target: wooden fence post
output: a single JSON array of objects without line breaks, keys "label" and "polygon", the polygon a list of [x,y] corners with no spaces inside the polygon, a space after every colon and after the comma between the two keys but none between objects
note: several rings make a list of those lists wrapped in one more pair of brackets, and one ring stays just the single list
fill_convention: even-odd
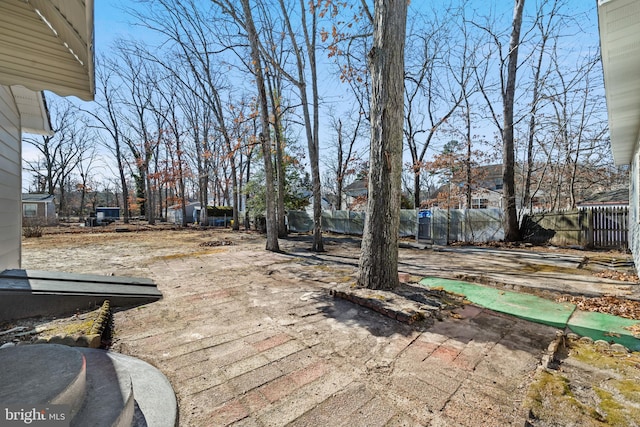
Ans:
[{"label": "wooden fence post", "polygon": [[593,248],[594,246],[594,220],[593,209],[587,209],[585,211],[587,215],[587,224],[586,247],[588,248]]}]

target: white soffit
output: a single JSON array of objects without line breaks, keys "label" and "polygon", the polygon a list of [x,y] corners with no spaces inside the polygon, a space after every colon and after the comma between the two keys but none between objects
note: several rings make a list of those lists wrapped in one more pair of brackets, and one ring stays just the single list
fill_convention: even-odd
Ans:
[{"label": "white soffit", "polygon": [[49,90],[61,96],[73,95],[85,100],[92,100],[94,95],[93,11],[93,0],[1,0],[0,5],[0,84],[8,86],[21,85],[34,91]]},{"label": "white soffit", "polygon": [[616,165],[631,164],[635,146],[640,135],[640,0],[599,0],[598,5],[598,11],[602,59],[612,150]]},{"label": "white soffit", "polygon": [[12,86],[11,90],[21,117],[21,127],[23,132],[46,135],[53,135],[45,102],[43,93],[33,91],[22,86]]}]

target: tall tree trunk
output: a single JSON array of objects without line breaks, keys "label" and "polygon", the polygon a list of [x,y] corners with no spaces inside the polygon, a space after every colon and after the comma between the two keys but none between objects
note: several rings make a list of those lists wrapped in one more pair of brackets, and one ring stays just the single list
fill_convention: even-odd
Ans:
[{"label": "tall tree trunk", "polygon": [[278,229],[278,237],[283,238],[287,237],[288,231],[286,225],[285,203],[286,181],[286,174],[284,160],[284,142],[281,130],[280,120],[277,112],[274,112],[274,132],[276,148],[275,149],[275,160],[277,180],[277,193],[276,210]]},{"label": "tall tree trunk", "polygon": [[147,214],[146,209],[147,204],[146,197],[147,199],[146,190],[146,179],[144,169],[141,164],[138,168],[138,174],[134,176],[136,190],[135,191],[136,198],[136,202],[139,206],[139,217],[146,217]]},{"label": "tall tree trunk", "polygon": [[275,193],[273,167],[271,153],[271,142],[269,134],[270,127],[268,113],[268,104],[259,45],[258,35],[253,20],[251,8],[249,4],[249,0],[241,0],[243,10],[245,17],[245,29],[247,32],[251,49],[251,55],[256,81],[256,85],[258,93],[258,103],[260,111],[261,125],[260,139],[263,155],[266,183],[266,231],[267,235],[266,250],[280,252],[278,239],[275,203],[274,197]]},{"label": "tall tree trunk", "polygon": [[[244,222],[245,230],[249,230],[250,228],[250,212],[247,206],[248,206],[249,195],[247,193],[245,200],[245,215]],[[250,180],[251,176],[251,154],[250,152],[247,156],[246,167],[246,180],[247,184]]]},{"label": "tall tree trunk", "polygon": [[[466,186],[465,190],[466,196],[466,208],[471,210],[472,206],[472,155],[472,126],[469,100],[468,100],[466,92],[466,87],[463,87],[463,94],[465,105],[465,113],[464,111],[465,122],[466,155],[465,161],[466,177]],[[466,215],[469,219],[470,216]]]},{"label": "tall tree trunk", "polygon": [[527,146],[527,151],[526,166],[523,195],[523,206],[530,210],[532,209],[532,198],[531,194],[532,176],[535,158],[534,160],[533,152],[537,122],[536,120],[539,100],[539,92],[541,84],[540,77],[542,69],[546,43],[548,38],[548,34],[543,34],[536,66],[533,84],[531,110],[529,124],[529,132]]},{"label": "tall tree trunk", "polygon": [[514,109],[517,63],[523,12],[524,0],[515,0],[512,32],[510,40],[507,70],[507,81],[505,90],[503,94],[504,123],[503,128],[503,193],[504,227],[505,240],[511,242],[521,240],[516,207],[515,184],[515,173],[514,122]]},{"label": "tall tree trunk", "polygon": [[419,209],[421,202],[420,191],[421,193],[421,183],[420,168],[418,167],[414,167],[414,208]]},{"label": "tall tree trunk", "polygon": [[66,198],[64,185],[64,181],[65,180],[61,179],[59,187],[59,212],[63,218],[68,216],[68,214],[66,204]]},{"label": "tall tree trunk", "polygon": [[317,79],[317,66],[315,54],[317,30],[317,22],[316,7],[309,7],[312,20],[310,33],[307,24],[304,1],[300,0],[301,20],[305,43],[309,70],[311,75],[312,97],[311,101],[313,112],[310,112],[305,73],[305,62],[301,53],[302,49],[298,47],[284,1],[280,0],[281,9],[285,18],[285,24],[287,28],[296,58],[296,62],[298,73],[298,80],[294,82],[298,88],[300,94],[306,134],[311,172],[313,199],[313,239],[312,250],[316,252],[324,252],[321,223],[322,207],[321,181],[319,170],[319,99]]},{"label": "tall tree trunk", "polygon": [[373,289],[393,289],[399,284],[398,273],[398,240],[400,216],[403,130],[404,114],[404,51],[406,30],[407,0],[375,0],[374,39],[372,48],[369,54],[372,87],[371,98],[371,135],[367,211],[364,228],[359,266],[358,285]]},{"label": "tall tree trunk", "polygon": [[337,128],[337,142],[338,148],[337,153],[338,157],[337,162],[336,186],[337,184],[335,206],[337,210],[342,210],[342,198],[344,182],[343,163],[344,154],[343,149],[342,120],[338,119]]},{"label": "tall tree trunk", "polygon": [[[199,221],[201,225],[208,225],[208,214],[207,209],[209,198],[209,189],[210,179],[209,174],[211,162],[205,152],[209,150],[209,127],[204,125],[203,129],[202,142],[203,146],[202,161],[198,166],[199,172],[199,179],[200,187],[199,191],[201,207]],[[207,115],[203,114],[203,123],[206,122]]]},{"label": "tall tree trunk", "polygon": [[279,84],[279,77],[267,73],[265,77],[269,92],[274,120],[273,124],[274,128],[275,146],[275,158],[277,185],[277,193],[276,212],[278,227],[278,238],[285,238],[288,233],[286,225],[285,212],[286,173],[285,171],[284,156],[285,144],[282,132],[282,127],[280,117],[282,112],[280,106],[281,98],[281,84]]},{"label": "tall tree trunk", "polygon": [[[311,74],[312,91],[313,113],[313,149],[309,150],[312,180],[312,188],[314,199],[313,207],[314,217],[313,243],[312,250],[318,252],[324,252],[324,246],[322,232],[322,202],[321,179],[319,169],[319,99],[317,73],[317,65],[315,53],[316,44],[317,16],[314,8],[312,14],[312,33],[310,38],[307,28],[303,12],[303,21]],[[299,4],[303,5],[303,1],[301,0]]]},{"label": "tall tree trunk", "polygon": [[83,180],[82,185],[81,197],[80,201],[79,212],[79,219],[80,221],[84,221],[84,207],[86,195],[86,179],[84,178],[84,174],[81,175],[81,176]]},{"label": "tall tree trunk", "polygon": [[131,212],[130,214],[129,194],[129,190],[125,173],[123,161],[119,142],[116,142],[116,153],[118,168],[118,173],[121,187],[122,191],[123,209],[123,215],[124,223],[128,224],[130,221]]},{"label": "tall tree trunk", "polygon": [[149,225],[155,225],[155,201],[153,189],[153,185],[152,180],[149,173],[149,165],[145,161],[145,177],[146,197],[145,201],[146,207],[145,207],[147,219]]},{"label": "tall tree trunk", "polygon": [[[182,149],[181,143],[176,131],[176,146],[178,166],[178,185],[179,195],[181,203],[182,216],[182,220],[181,224],[183,227],[187,225],[188,221],[187,214],[187,201],[185,185],[183,166]],[[167,210],[168,208],[168,202],[167,204]],[[167,215],[164,216],[167,218]]]}]

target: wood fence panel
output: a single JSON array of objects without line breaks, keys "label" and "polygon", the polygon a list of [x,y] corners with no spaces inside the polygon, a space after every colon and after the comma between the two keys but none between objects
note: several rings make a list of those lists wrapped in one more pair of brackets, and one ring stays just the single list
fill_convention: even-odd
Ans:
[{"label": "wood fence panel", "polygon": [[628,232],[629,210],[625,207],[600,207],[589,209],[590,213],[590,231],[593,236],[593,246],[597,248],[619,248],[624,249],[628,248]]},{"label": "wood fence panel", "polygon": [[525,216],[523,224],[524,236],[526,240],[535,243],[545,243],[562,246],[581,246],[602,249],[628,249],[628,231],[629,211],[628,207],[594,207],[561,212],[539,213]]}]

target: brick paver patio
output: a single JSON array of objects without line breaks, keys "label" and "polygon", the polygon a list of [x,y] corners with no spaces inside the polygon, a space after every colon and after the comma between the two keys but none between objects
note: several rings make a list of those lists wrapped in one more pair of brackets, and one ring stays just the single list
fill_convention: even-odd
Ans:
[{"label": "brick paver patio", "polygon": [[330,269],[319,257],[315,263],[311,258],[230,247],[213,254],[155,259],[146,268],[165,296],[159,303],[116,313],[117,350],[145,359],[165,372],[178,396],[181,426],[401,426],[490,426],[523,425],[525,417],[521,405],[531,378],[556,330],[533,324],[471,306],[459,310],[460,319],[448,317],[422,332],[346,301],[329,297],[328,290],[337,276],[354,273],[353,267],[337,265]]}]

